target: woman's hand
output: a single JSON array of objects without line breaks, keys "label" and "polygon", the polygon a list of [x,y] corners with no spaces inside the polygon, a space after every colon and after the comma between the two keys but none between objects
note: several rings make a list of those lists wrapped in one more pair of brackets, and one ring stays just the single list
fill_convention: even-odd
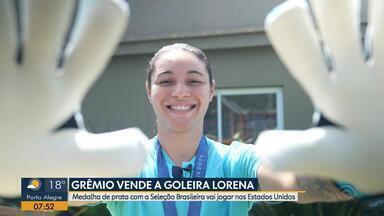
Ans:
[{"label": "woman's hand", "polygon": [[384,3],[380,0],[373,0],[369,2],[368,23],[366,34],[362,43],[360,12],[361,8],[359,0],[310,0],[311,9],[305,0],[290,0],[277,7],[268,16],[265,23],[265,29],[277,53],[292,74],[308,94],[315,106],[330,119],[345,128],[343,129],[329,127],[312,129],[304,131],[274,131],[261,134],[257,143],[258,151],[271,166],[280,170],[289,170],[300,174],[324,176],[346,181],[356,185],[361,190],[367,192],[384,192],[384,175],[383,168],[384,136],[381,119],[384,115],[384,103],[381,99],[384,89],[384,29],[381,24],[384,19]]},{"label": "woman's hand", "polygon": [[142,144],[148,139],[139,129],[131,129],[101,134],[92,134],[82,130],[68,130],[53,132],[58,126],[78,109],[86,92],[101,73],[108,62],[125,29],[129,15],[129,6],[124,0],[103,0],[79,1],[78,7],[75,0],[57,1],[46,0],[10,1],[0,1],[0,166],[1,174],[0,195],[12,196],[20,193],[20,177],[69,176],[98,176],[109,177],[135,175],[142,166],[145,156],[145,150]]},{"label": "woman's hand", "polygon": [[[354,132],[377,139],[384,140],[384,136],[381,129],[382,123],[377,119],[384,116],[384,103],[380,99],[384,90],[384,39],[384,27],[381,26],[384,19],[384,1],[376,0],[369,1],[369,20],[365,37],[361,36],[360,0],[341,0],[337,1],[327,0],[314,0],[310,1],[312,8],[309,7],[307,1],[301,0],[294,0],[286,2],[278,7],[267,16],[265,23],[265,28],[269,38],[279,56],[294,77],[301,85],[308,94],[314,104],[326,117],[343,126],[349,131]],[[310,9],[311,9],[315,18],[312,18]],[[365,44],[361,43],[364,37]]]}]

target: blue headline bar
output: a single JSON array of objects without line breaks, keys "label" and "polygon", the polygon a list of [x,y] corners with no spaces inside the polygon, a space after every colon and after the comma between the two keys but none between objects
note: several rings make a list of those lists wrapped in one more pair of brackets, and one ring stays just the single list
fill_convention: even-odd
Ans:
[{"label": "blue headline bar", "polygon": [[186,179],[164,178],[69,178],[69,191],[172,191],[176,190],[181,191],[197,191],[201,190],[208,191],[245,191],[258,190],[258,183],[257,178],[202,178]]}]

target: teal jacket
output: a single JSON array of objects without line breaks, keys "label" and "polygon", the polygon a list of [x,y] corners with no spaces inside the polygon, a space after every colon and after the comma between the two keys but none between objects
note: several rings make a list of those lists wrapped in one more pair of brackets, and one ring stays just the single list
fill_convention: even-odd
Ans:
[{"label": "teal jacket", "polygon": [[[214,141],[207,138],[208,146],[208,158],[206,170],[206,178],[257,178],[257,170],[260,164],[260,160],[255,151],[252,145],[235,142],[228,146]],[[140,216],[151,216],[155,215],[160,216],[164,215],[162,202],[158,201],[148,201],[146,202],[139,201],[135,202],[107,202],[107,208],[113,216],[123,216],[127,215]],[[217,201],[202,202],[200,216],[211,216],[215,215],[230,216],[248,215],[248,211],[252,206],[252,202],[242,201],[233,202]],[[152,139],[148,147],[149,153],[144,167],[141,173],[136,177],[145,178],[153,178],[158,176],[157,169],[157,156],[154,139]],[[176,205],[178,216],[187,216],[189,202],[179,201]],[[175,164],[165,152],[163,152],[170,173]],[[190,164],[194,164],[195,157],[191,161],[183,162],[182,166],[185,168]],[[191,175],[187,172],[184,172],[184,177],[188,177]]]}]

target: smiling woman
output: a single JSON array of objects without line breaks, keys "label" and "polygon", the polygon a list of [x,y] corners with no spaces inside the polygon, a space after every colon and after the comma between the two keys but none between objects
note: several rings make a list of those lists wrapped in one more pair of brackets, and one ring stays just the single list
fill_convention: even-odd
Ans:
[{"label": "smiling woman", "polygon": [[153,106],[157,119],[158,130],[164,131],[160,133],[196,131],[199,134],[202,130],[203,119],[208,107],[209,103],[212,99],[214,91],[214,81],[210,79],[206,65],[197,57],[191,52],[181,49],[175,49],[171,51],[165,52],[158,56],[156,61],[153,65],[153,71],[151,75],[152,85],[148,79],[146,86],[148,97]]},{"label": "smiling woman", "polygon": [[[301,184],[292,173],[275,173],[262,165],[252,145],[247,145],[237,142],[227,146],[209,139],[203,135],[204,117],[214,94],[215,82],[212,77],[210,66],[204,53],[199,49],[186,44],[173,44],[162,48],[154,56],[150,62],[147,71],[146,89],[148,98],[156,114],[157,130],[157,136],[151,140],[148,146],[149,152],[144,168],[138,177],[147,178],[155,177],[166,178],[172,177],[179,178],[258,178],[259,189],[276,190],[291,190],[306,189],[307,184]],[[243,215],[247,215],[252,202],[230,202],[226,201],[208,202],[162,202],[109,202],[107,206],[112,215]],[[302,201],[332,201],[349,198],[341,195],[331,181],[318,180],[329,190],[321,193],[314,190],[302,197]],[[174,177],[175,167],[179,169],[181,174]],[[304,181],[310,183],[310,178]]]}]

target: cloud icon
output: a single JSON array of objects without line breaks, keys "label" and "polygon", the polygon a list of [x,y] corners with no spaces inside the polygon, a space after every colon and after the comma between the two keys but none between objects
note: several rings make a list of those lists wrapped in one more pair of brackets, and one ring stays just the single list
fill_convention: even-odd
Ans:
[{"label": "cloud icon", "polygon": [[28,189],[37,190],[40,188],[41,184],[40,180],[38,179],[32,179],[29,181],[29,185],[27,187]]}]

